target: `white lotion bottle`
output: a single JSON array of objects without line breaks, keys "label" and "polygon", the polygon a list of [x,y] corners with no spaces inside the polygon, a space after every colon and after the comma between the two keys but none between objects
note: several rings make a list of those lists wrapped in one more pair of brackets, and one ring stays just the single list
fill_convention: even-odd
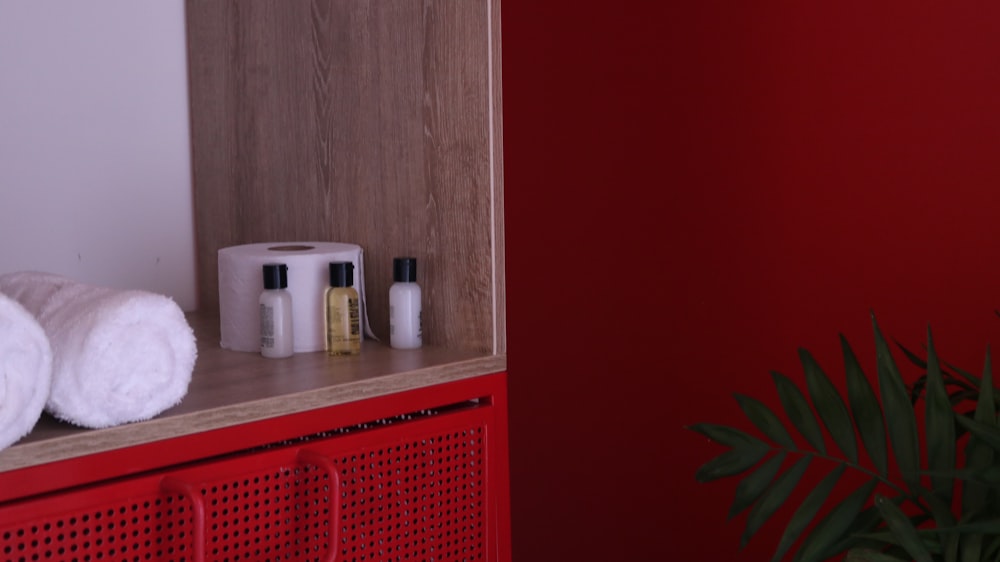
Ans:
[{"label": "white lotion bottle", "polygon": [[287,289],[287,266],[283,264],[266,264],[262,266],[264,289],[259,297],[260,319],[261,355],[267,358],[282,358],[291,356],[294,351],[294,345],[292,315],[292,302],[291,295]]},{"label": "white lotion bottle", "polygon": [[393,265],[393,273],[394,281],[389,290],[390,328],[389,340],[391,348],[402,349],[413,349],[422,347],[422,318],[421,289],[416,280],[416,258],[410,257],[394,258]]}]

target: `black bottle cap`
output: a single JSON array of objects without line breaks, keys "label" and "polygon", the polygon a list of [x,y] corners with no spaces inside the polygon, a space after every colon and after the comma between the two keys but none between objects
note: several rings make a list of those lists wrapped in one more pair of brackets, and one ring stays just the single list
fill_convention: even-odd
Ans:
[{"label": "black bottle cap", "polygon": [[398,257],[393,259],[393,278],[395,282],[416,282],[417,259],[413,257]]},{"label": "black bottle cap", "polygon": [[353,274],[354,266],[352,262],[332,262],[329,264],[330,284],[331,287],[349,287],[353,286]]},{"label": "black bottle cap", "polygon": [[285,289],[287,286],[287,266],[284,264],[265,264],[262,269],[263,271],[263,280],[264,288],[268,290],[279,289]]}]

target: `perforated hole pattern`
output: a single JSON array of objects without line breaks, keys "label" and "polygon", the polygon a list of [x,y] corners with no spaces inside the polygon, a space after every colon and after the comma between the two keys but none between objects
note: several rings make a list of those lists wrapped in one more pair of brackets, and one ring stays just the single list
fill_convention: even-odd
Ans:
[{"label": "perforated hole pattern", "polygon": [[[329,476],[320,467],[290,465],[199,484],[206,511],[206,559],[225,562],[306,560],[319,562],[329,558],[332,492],[340,503],[336,532],[337,561],[352,562],[383,560],[485,560],[486,530],[484,428],[470,427],[347,453],[329,453],[339,473],[340,489],[333,492]],[[192,507],[185,497],[153,492],[145,497],[120,500],[110,490],[105,503],[0,530],[1,551],[5,562],[44,560],[190,561],[194,537]]]},{"label": "perforated hole pattern", "polygon": [[379,560],[480,560],[485,558],[485,477],[482,430],[466,430],[389,449],[380,449],[366,454],[339,459],[338,466],[348,467],[341,473],[342,524],[339,532],[342,560],[356,561]]},{"label": "perforated hole pattern", "polygon": [[146,560],[180,561],[190,559],[192,535],[190,505],[178,498],[151,495],[131,502],[77,510],[54,519],[41,521],[14,529],[0,531],[3,559],[9,562],[22,562],[40,560],[90,561],[95,560],[133,561]]}]

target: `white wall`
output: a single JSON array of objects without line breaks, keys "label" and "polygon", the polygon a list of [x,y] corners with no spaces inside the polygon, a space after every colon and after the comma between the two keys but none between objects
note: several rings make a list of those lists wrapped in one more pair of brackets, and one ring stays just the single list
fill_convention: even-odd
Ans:
[{"label": "white wall", "polygon": [[177,0],[136,1],[132,0],[0,0],[0,273],[31,269],[60,273],[82,281],[115,287],[145,289],[171,295],[185,311],[196,307],[196,298],[183,1]]}]

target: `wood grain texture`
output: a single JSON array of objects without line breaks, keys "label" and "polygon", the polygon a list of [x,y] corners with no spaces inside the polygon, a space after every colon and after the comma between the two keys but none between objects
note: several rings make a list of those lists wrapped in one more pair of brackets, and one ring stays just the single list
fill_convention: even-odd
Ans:
[{"label": "wood grain texture", "polygon": [[506,353],[506,341],[505,238],[504,231],[505,219],[504,206],[503,141],[502,64],[501,13],[499,0],[495,0],[490,3],[491,19],[490,23],[491,35],[490,46],[492,54],[491,71],[492,99],[490,105],[493,113],[490,121],[493,125],[491,161],[493,184],[492,196],[494,217],[493,222],[494,265],[495,311],[494,317],[495,353]]},{"label": "wood grain texture", "polygon": [[364,247],[369,317],[375,334],[386,339],[388,332],[388,288],[392,282],[392,257],[407,255],[418,258],[418,280],[423,290],[424,340],[427,345],[492,352],[503,351],[502,180],[499,98],[499,3],[481,0],[401,1],[317,0],[312,2],[236,1],[187,2],[194,191],[200,308],[218,310],[217,250],[225,246],[266,241],[325,240],[356,243]]},{"label": "wood grain texture", "polygon": [[285,359],[266,359],[254,353],[234,352],[219,348],[219,318],[201,311],[187,315],[199,341],[199,355],[188,393],[181,403],[151,420],[99,430],[78,428],[46,416],[36,426],[33,432],[14,445],[0,452],[0,472],[247,423],[394,393],[506,370],[506,356],[428,346],[418,350],[394,350],[382,344],[365,341],[361,357],[330,357],[322,352],[297,354]]}]

